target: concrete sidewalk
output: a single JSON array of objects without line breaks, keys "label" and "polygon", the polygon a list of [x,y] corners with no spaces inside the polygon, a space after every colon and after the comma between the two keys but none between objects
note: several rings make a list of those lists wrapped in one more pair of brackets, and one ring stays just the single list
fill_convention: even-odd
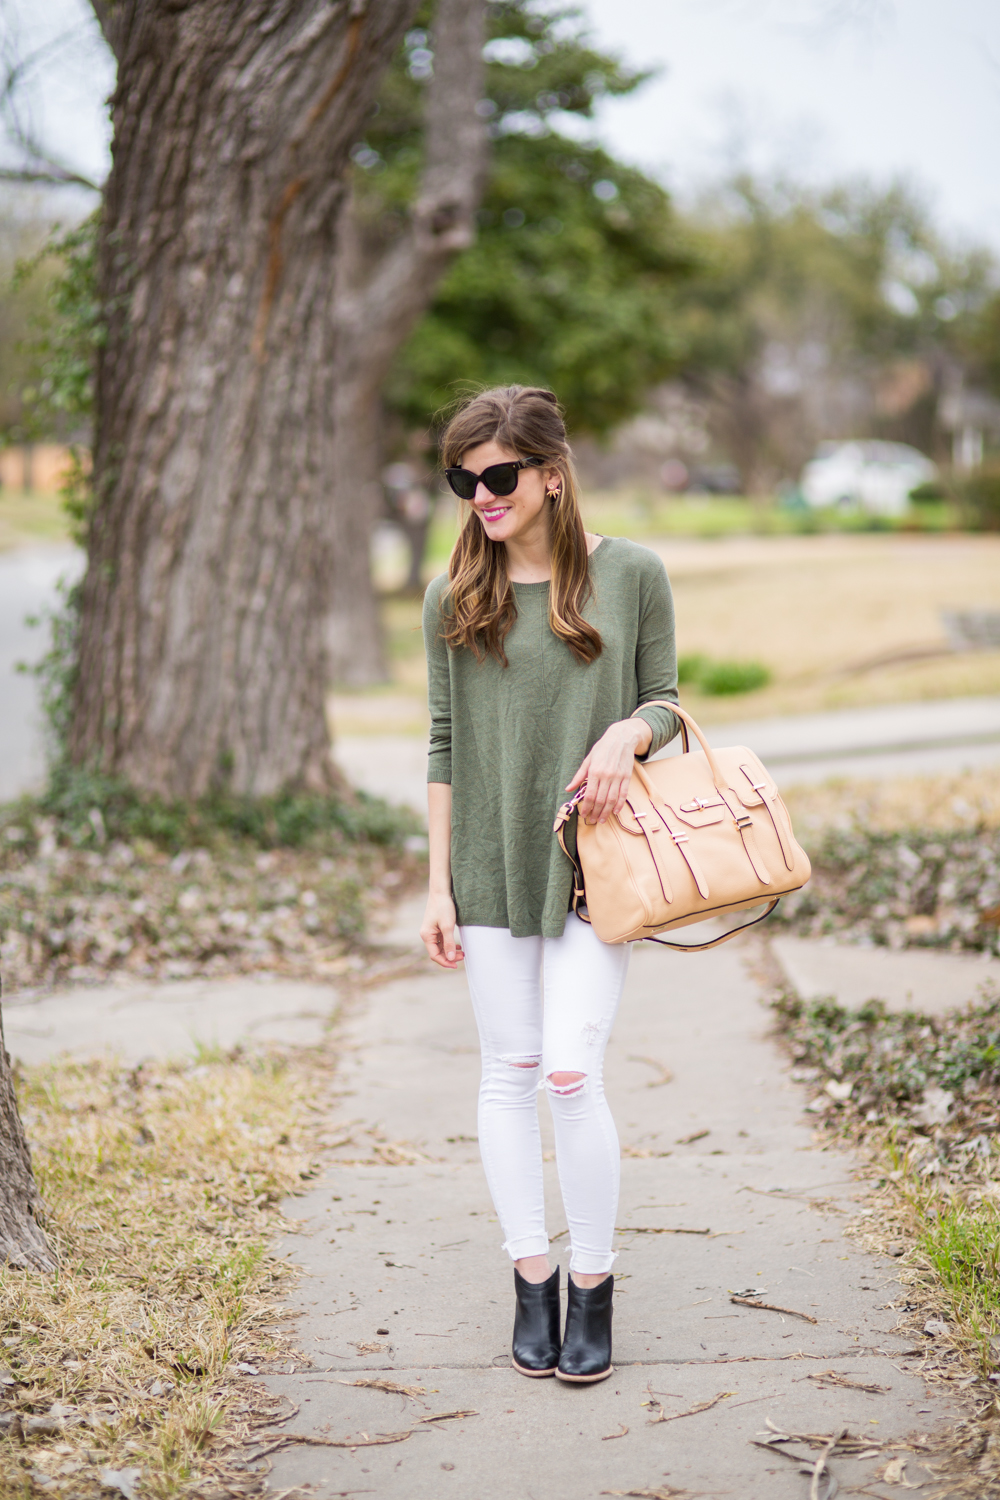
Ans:
[{"label": "concrete sidewalk", "polygon": [[[337,1151],[320,1186],[285,1206],[303,1229],[283,1247],[309,1273],[290,1304],[302,1359],[261,1379],[301,1408],[289,1429],[362,1446],[290,1448],[273,1455],[273,1489],[309,1484],[317,1496],[357,1493],[410,1500],[587,1500],[605,1493],[691,1492],[749,1500],[789,1500],[809,1492],[798,1466],[753,1444],[771,1421],[786,1431],[832,1433],[845,1427],[871,1441],[867,1457],[832,1460],[842,1488],[870,1483],[909,1435],[937,1432],[958,1414],[954,1399],[924,1387],[911,1350],[932,1341],[896,1334],[896,1306],[905,1300],[891,1259],[865,1254],[842,1231],[863,1197],[850,1156],[819,1143],[802,1113],[807,1097],[789,1078],[740,950],[734,944],[697,957],[638,948],[608,1057],[608,1089],[625,1154],[616,1271],[615,1376],[594,1388],[525,1380],[509,1367],[513,1281],[479,1163],[476,1142],[477,1043],[463,976],[433,971],[377,989],[344,1025],[341,1122],[352,1139]],[[552,1164],[549,1227],[565,1271],[564,1222]],[[729,1300],[750,1287],[791,1313],[751,1309]],[[379,1378],[423,1391],[408,1397],[353,1383]],[[881,1390],[833,1387],[809,1379],[828,1371]],[[412,1430],[408,1440],[367,1447],[363,1438]],[[912,1485],[928,1478],[913,1454],[906,1473]],[[548,1109],[542,1103],[543,1140],[551,1153]],[[438,1423],[418,1420],[444,1411],[464,1414]]]}]

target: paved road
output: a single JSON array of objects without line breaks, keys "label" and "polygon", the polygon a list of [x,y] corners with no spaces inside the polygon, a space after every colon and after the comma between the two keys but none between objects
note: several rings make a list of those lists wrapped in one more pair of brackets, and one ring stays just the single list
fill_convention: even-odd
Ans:
[{"label": "paved road", "polygon": [[[875,778],[953,773],[1000,763],[1000,696],[945,700],[775,718],[738,721],[710,727],[705,733],[712,746],[746,744],[757,752],[782,788],[839,777]],[[404,735],[358,735],[341,737],[334,748],[337,759],[354,783],[368,791],[423,811],[426,805],[426,753],[423,739]],[[657,759],[681,753],[679,737]]]},{"label": "paved road", "polygon": [[0,800],[6,800],[39,786],[44,776],[43,736],[38,709],[37,684],[33,678],[17,672],[18,662],[36,662],[46,651],[48,637],[43,629],[29,627],[25,618],[57,603],[56,582],[63,576],[71,578],[78,575],[82,561],[80,552],[69,546],[38,546],[0,554],[0,745]]}]

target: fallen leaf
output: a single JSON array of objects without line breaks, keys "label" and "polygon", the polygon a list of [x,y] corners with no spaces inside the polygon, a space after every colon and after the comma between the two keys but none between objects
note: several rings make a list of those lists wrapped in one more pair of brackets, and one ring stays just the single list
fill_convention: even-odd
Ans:
[{"label": "fallen leaf", "polygon": [[131,1467],[123,1469],[101,1468],[99,1474],[101,1485],[107,1488],[116,1490],[128,1500],[137,1500],[135,1487],[142,1474],[141,1467]]},{"label": "fallen leaf", "polygon": [[905,1475],[907,1460],[906,1456],[897,1456],[888,1463],[880,1477],[882,1482],[889,1484],[897,1484],[906,1489],[918,1489],[923,1487],[922,1483],[913,1483],[908,1480]]}]

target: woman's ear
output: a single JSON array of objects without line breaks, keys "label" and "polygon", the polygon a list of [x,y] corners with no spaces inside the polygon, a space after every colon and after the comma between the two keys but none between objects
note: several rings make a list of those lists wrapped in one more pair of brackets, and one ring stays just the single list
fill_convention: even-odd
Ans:
[{"label": "woman's ear", "polygon": [[563,477],[558,469],[552,468],[546,472],[544,481],[546,497],[555,500],[561,497],[563,486]]}]

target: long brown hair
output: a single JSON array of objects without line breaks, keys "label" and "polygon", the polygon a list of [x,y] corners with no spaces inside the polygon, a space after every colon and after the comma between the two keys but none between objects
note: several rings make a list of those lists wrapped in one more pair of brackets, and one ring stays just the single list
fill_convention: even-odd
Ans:
[{"label": "long brown hair", "polygon": [[[445,467],[459,466],[466,451],[492,440],[523,458],[536,457],[560,474],[559,498],[549,502],[552,575],[549,598],[549,623],[553,632],[568,645],[576,659],[588,665],[602,652],[601,634],[582,617],[582,608],[592,593],[586,537],[579,508],[577,479],[560,406],[554,394],[547,389],[512,386],[489,389],[474,396],[451,417],[441,439],[441,455]],[[471,504],[449,561],[450,585],[442,635],[451,647],[468,646],[480,661],[488,653],[507,667],[503,641],[518,616],[514,590],[508,575],[505,545],[490,539]]]}]

